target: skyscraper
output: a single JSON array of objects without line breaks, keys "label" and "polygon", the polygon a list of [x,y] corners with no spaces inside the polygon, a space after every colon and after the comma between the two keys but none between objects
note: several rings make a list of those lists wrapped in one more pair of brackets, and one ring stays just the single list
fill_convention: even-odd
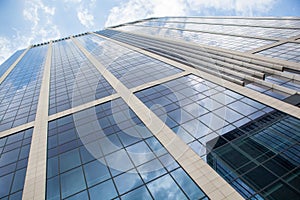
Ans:
[{"label": "skyscraper", "polygon": [[30,46],[13,54],[0,68],[0,199],[6,199],[244,199],[300,199],[299,179],[300,167],[300,95],[300,18],[178,17],[164,17],[147,19],[107,28],[101,31],[85,33]]}]

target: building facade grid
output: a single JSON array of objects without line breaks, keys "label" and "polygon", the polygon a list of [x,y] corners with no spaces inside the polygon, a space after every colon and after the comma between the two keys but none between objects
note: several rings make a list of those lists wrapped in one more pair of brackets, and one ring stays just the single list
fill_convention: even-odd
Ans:
[{"label": "building facade grid", "polygon": [[[299,177],[299,115],[299,67],[296,48],[300,21],[297,17],[292,19],[278,18],[251,18],[247,19],[233,18],[156,18],[109,28],[115,32],[104,32],[88,33],[44,44],[35,45],[26,51],[19,51],[1,66],[1,89],[9,92],[2,92],[0,132],[0,159],[1,185],[5,185],[5,189],[1,191],[1,198],[32,199],[96,199],[100,196],[109,199],[114,198],[129,199],[141,197],[159,199],[176,197],[182,199],[208,198],[214,199],[250,198],[254,199],[271,198],[299,198],[300,192],[296,184]],[[81,137],[80,130],[87,132],[99,129],[94,129],[95,124],[100,125],[100,129],[119,149],[110,152],[105,143],[97,144],[96,152],[101,152],[100,158],[90,155]],[[215,61],[209,64],[202,56],[192,58],[172,49],[172,42],[177,43],[182,50],[188,44],[191,49],[195,46]],[[118,156],[130,163],[130,167],[119,171],[111,167]],[[131,156],[130,150],[149,152],[152,156],[139,164],[140,160]],[[75,121],[74,115],[96,109],[95,118],[85,115],[82,128],[78,117]],[[263,172],[262,168],[270,174],[265,182],[251,179]],[[264,152],[265,157],[260,160],[251,154],[259,150],[249,150],[249,145]],[[249,162],[234,164],[232,157],[242,159],[244,155],[248,158]],[[141,127],[148,131],[145,137],[140,135],[129,139],[126,134],[141,134]],[[245,37],[250,29],[256,27],[258,31],[251,38]],[[154,172],[142,170],[150,166],[162,166]],[[158,144],[164,153],[155,155],[155,147],[153,143]],[[90,134],[88,141],[96,140],[97,134]],[[150,42],[146,47],[140,41],[140,37]],[[16,151],[21,152],[19,157],[7,155]],[[259,66],[259,71],[263,76],[250,70]],[[211,66],[208,71],[196,66]],[[224,156],[224,152],[232,152],[232,156]],[[90,173],[96,169],[101,169],[98,174]],[[135,124],[130,128],[126,119]],[[233,34],[228,32],[226,28],[233,28]],[[270,48],[271,44],[286,42]],[[222,57],[223,62],[217,61],[216,56]],[[11,165],[17,166],[16,170],[9,169]],[[212,34],[205,31],[210,26]],[[64,82],[70,82],[65,86],[59,86]],[[80,72],[69,73],[77,68]],[[275,34],[276,27],[281,30]],[[173,161],[167,165],[168,158]],[[11,72],[4,73],[10,67]],[[14,76],[22,79],[18,82]],[[16,65],[11,64],[17,59]],[[275,171],[281,169],[286,171]]]}]

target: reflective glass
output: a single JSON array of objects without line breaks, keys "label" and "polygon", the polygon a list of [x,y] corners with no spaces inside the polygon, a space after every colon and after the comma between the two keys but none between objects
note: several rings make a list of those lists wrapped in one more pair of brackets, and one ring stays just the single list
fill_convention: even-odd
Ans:
[{"label": "reflective glass", "polygon": [[25,50],[24,48],[23,50],[19,50],[17,51],[3,63],[0,66],[0,77],[2,77],[2,76],[7,70],[19,57]]},{"label": "reflective glass", "polygon": [[[144,103],[200,156],[203,160],[207,162],[239,192],[246,198],[267,198],[267,195],[263,193],[263,188],[267,187],[274,182],[280,182],[282,176],[291,171],[295,170],[300,163],[297,149],[298,147],[299,128],[299,120],[264,105],[241,95],[211,83],[191,74],[183,77],[151,87],[135,93]],[[184,179],[174,178],[177,183],[182,187],[184,191],[190,189],[184,187],[189,183],[183,183]],[[218,87],[218,92],[212,96],[209,95],[211,90],[216,90]],[[174,120],[178,125],[168,123],[168,119]],[[171,106],[169,105],[179,105],[173,109],[168,110]],[[285,182],[287,189],[294,187]],[[161,99],[166,99],[171,100],[166,103]],[[175,177],[181,175],[174,172],[173,172]],[[185,92],[185,88],[189,88],[189,92]],[[190,191],[187,195],[192,195]],[[172,91],[166,93],[166,90]],[[201,111],[205,108],[205,112]]]},{"label": "reflective glass", "polygon": [[100,162],[96,160],[94,161],[89,163],[85,165],[84,166],[85,175],[87,183],[87,184],[89,187],[101,182],[102,182],[105,180],[110,178],[110,176],[108,168]]},{"label": "reflective glass", "polygon": [[[215,20],[215,23],[208,23],[210,24],[205,23],[207,19],[202,20],[198,18],[197,20],[191,21],[187,19],[183,24],[181,20],[169,18],[167,21],[159,19],[137,23],[135,24],[141,26],[161,27],[172,28],[176,28],[188,30],[200,31],[205,32],[209,32],[225,34],[233,34],[243,36],[265,37],[274,38],[287,38],[299,35],[298,34],[297,30],[293,29],[280,29],[276,27],[270,28],[272,27],[265,27],[249,26],[242,24],[239,26],[228,24],[218,24],[217,20]],[[244,20],[239,20],[242,21]]]},{"label": "reflective glass", "polygon": [[293,62],[299,63],[300,61],[300,56],[299,58],[300,52],[300,45],[299,43],[295,43],[289,42],[264,50],[257,53],[257,54],[280,59],[287,60]]},{"label": "reflective glass", "polygon": [[147,189],[145,186],[143,186],[139,188],[122,196],[121,199],[124,200],[140,199],[147,200],[151,200],[152,198]]},{"label": "reflective glass", "polygon": [[136,171],[130,171],[129,173],[125,173],[118,176],[114,178],[115,183],[118,190],[119,194],[123,194],[126,192],[136,188],[141,185],[143,184],[143,183],[139,175]]},{"label": "reflective glass", "polygon": [[31,136],[33,129],[29,129],[1,138],[0,140],[3,141],[1,145],[4,150],[0,152],[0,199],[18,199],[22,194],[26,173],[28,159],[30,146],[31,142]]},{"label": "reflective glass", "polygon": [[250,38],[245,38],[241,36],[235,36],[218,34],[208,33],[203,33],[192,30],[186,29],[180,29],[164,27],[147,26],[131,25],[132,24],[124,26],[118,27],[117,26],[116,30],[135,33],[157,36],[165,38],[171,38],[174,40],[183,40],[183,41],[196,43],[219,47],[243,52],[248,51],[274,42],[276,41],[270,40],[266,40]]},{"label": "reflective glass", "polygon": [[41,46],[29,49],[22,59],[18,63],[0,85],[0,131],[6,130],[10,128],[18,126],[34,120],[36,112],[38,99],[40,91],[41,82],[43,74],[44,64],[48,47],[46,44]]},{"label": "reflective glass", "polygon": [[[169,180],[171,185],[167,186],[175,194],[180,194],[183,199],[187,199],[189,194],[185,191],[184,186],[178,185],[169,174],[176,170],[181,168],[166,150],[122,99],[119,98],[59,119],[49,122],[48,131],[48,138],[47,195],[47,199],[76,199],[89,197],[91,199],[103,199],[139,197],[140,196],[144,199],[154,198],[154,185],[158,190],[165,191],[165,182]],[[73,135],[69,140],[62,143],[49,143],[55,136],[59,138],[70,130],[73,130]],[[181,176],[190,183],[190,187],[195,189],[195,191],[201,190],[185,172]],[[204,197],[202,192],[197,193],[193,192],[192,194],[197,199]],[[167,197],[173,200],[173,195]],[[122,113],[121,118],[117,117]]]},{"label": "reflective glass", "polygon": [[74,150],[66,152],[67,153],[60,154],[59,158],[60,162],[60,172],[64,172],[77,166],[80,164],[80,158],[78,149],[74,149]]},{"label": "reflective glass", "polygon": [[180,190],[178,186],[175,182],[171,177],[171,176],[167,174],[168,175],[163,176],[161,179],[153,181],[147,184],[148,187],[150,191],[154,198],[155,199],[181,199],[187,199],[182,190]]},{"label": "reflective glass", "polygon": [[117,78],[123,83],[126,87],[131,88],[166,77],[181,72],[182,70],[158,60],[137,52],[124,47],[120,45],[105,39],[98,37],[94,35],[85,35],[87,36],[78,37],[76,38],[87,48],[90,53],[94,56]]},{"label": "reflective glass", "polygon": [[47,180],[47,199],[52,200],[61,198],[60,197],[60,186],[59,177],[57,176],[53,178]]},{"label": "reflective glass", "polygon": [[[219,17],[221,18],[215,17],[163,17],[158,19],[160,20],[158,21],[176,21],[174,20],[181,22],[189,22],[202,23],[200,22],[211,24],[235,24],[241,26],[254,26],[279,27],[296,28],[300,28],[300,22],[298,19],[280,18],[273,19],[271,18],[260,19],[258,18],[245,18],[225,17]],[[157,19],[153,18],[155,19],[151,19],[148,21],[157,21]]]},{"label": "reflective glass", "polygon": [[110,85],[77,47],[73,43],[70,39],[53,43],[52,50],[52,55],[50,85],[50,90],[49,113],[51,115],[80,105],[103,97],[108,96],[114,93],[113,89]]},{"label": "reflective glass", "polygon": [[114,186],[112,181],[110,180],[109,180],[105,182],[95,186],[89,189],[90,198],[93,200],[99,199],[100,196],[102,198],[100,199],[106,200],[115,198],[118,195],[116,190]]},{"label": "reflective glass", "polygon": [[62,198],[65,198],[82,190],[86,188],[83,172],[81,167],[78,167],[61,175],[60,179],[61,183],[61,186]]},{"label": "reflective glass", "polygon": [[194,183],[189,179],[186,179],[186,177],[185,173],[182,169],[178,169],[174,171],[171,174],[178,184],[182,187],[184,192],[188,195],[189,199],[193,199],[198,198],[202,195],[204,197],[205,195],[199,188],[195,187]]}]

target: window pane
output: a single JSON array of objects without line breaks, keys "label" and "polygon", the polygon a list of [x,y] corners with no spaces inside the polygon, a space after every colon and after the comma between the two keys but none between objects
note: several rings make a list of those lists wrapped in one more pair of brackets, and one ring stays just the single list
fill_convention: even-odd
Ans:
[{"label": "window pane", "polygon": [[134,190],[133,191],[126,194],[121,197],[122,200],[131,200],[136,199],[151,200],[152,198],[147,189],[145,189],[147,188],[143,186],[139,188]]},{"label": "window pane", "polygon": [[85,177],[88,185],[89,187],[94,185],[107,179],[110,178],[110,175],[108,170],[106,166],[101,163],[100,161],[96,160],[94,161],[89,163],[85,165],[84,166]]},{"label": "window pane", "polygon": [[95,186],[89,189],[89,192],[91,200],[98,200],[100,196],[102,200],[111,199],[117,196],[117,193],[113,183],[111,180],[109,180],[105,182]]},{"label": "window pane", "polygon": [[142,183],[142,181],[140,177],[136,172],[137,171],[130,171],[132,172],[125,173],[114,178],[117,188],[117,189],[121,195],[122,194],[141,185]]},{"label": "window pane", "polygon": [[86,186],[85,185],[84,177],[81,166],[77,168],[72,170],[65,173],[61,175],[61,180],[62,194],[62,198],[66,198],[67,197],[84,189],[85,189]]},{"label": "window pane", "polygon": [[147,184],[147,186],[155,199],[179,199],[177,200],[187,199],[183,192],[180,189],[174,181],[170,176],[171,175],[166,175],[158,179]]},{"label": "window pane", "polygon": [[182,169],[178,169],[174,171],[171,174],[174,178],[176,181],[188,196],[191,199],[199,199],[205,196],[204,194],[196,185],[190,178],[189,179],[187,175]]}]

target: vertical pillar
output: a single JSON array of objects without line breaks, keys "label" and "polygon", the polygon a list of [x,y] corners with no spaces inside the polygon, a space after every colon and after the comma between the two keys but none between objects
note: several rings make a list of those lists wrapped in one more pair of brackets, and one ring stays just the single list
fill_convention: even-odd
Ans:
[{"label": "vertical pillar", "polygon": [[31,200],[36,199],[40,200],[45,199],[46,183],[47,144],[48,113],[49,99],[50,77],[50,72],[52,52],[52,42],[50,42],[45,63],[42,82],[40,92],[36,116],[32,138],[30,151],[26,175],[23,192],[23,200]]}]

